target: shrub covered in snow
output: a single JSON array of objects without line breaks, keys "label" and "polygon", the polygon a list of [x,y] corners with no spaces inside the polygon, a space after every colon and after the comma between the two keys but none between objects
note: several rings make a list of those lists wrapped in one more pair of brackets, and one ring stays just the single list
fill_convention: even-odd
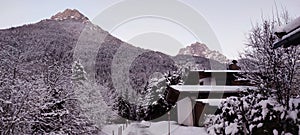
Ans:
[{"label": "shrub covered in snow", "polygon": [[244,134],[242,133],[251,134],[271,134],[275,133],[282,134],[287,133],[296,134],[300,134],[300,98],[290,98],[290,105],[289,109],[277,102],[274,92],[269,92],[262,95],[262,89],[258,89],[256,90],[246,90],[240,94],[240,97],[230,97],[223,101],[215,115],[208,115],[205,124],[210,135],[211,134]]}]

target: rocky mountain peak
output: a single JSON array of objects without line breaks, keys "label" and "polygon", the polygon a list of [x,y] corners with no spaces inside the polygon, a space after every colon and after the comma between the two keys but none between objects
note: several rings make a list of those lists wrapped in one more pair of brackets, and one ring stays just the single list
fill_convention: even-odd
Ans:
[{"label": "rocky mountain peak", "polygon": [[195,42],[197,43],[194,43],[189,46],[188,46],[185,48],[180,49],[178,55],[188,55],[204,57],[210,59],[212,59],[218,61],[222,63],[224,63],[228,62],[228,59],[224,55],[217,51],[213,50],[211,50],[203,43]]},{"label": "rocky mountain peak", "polygon": [[60,12],[50,18],[53,20],[65,20],[70,19],[77,20],[85,22],[89,21],[89,19],[77,10],[75,9],[67,9],[62,12]]},{"label": "rocky mountain peak", "polygon": [[205,55],[207,51],[210,51],[208,47],[205,44],[197,42],[195,43],[194,43],[189,46],[188,46],[185,48],[180,49],[179,52],[180,55],[185,55],[200,56],[204,56],[204,53]]}]

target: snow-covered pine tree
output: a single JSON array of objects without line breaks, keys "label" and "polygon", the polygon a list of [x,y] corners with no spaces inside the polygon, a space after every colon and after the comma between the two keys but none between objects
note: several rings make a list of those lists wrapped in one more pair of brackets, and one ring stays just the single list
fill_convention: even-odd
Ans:
[{"label": "snow-covered pine tree", "polygon": [[72,82],[74,82],[76,84],[83,84],[84,81],[87,81],[86,74],[86,73],[82,64],[78,61],[74,61],[73,65],[72,66]]},{"label": "snow-covered pine tree", "polygon": [[106,104],[103,99],[103,97],[100,92],[101,90],[105,89],[105,87],[97,85],[98,84],[94,83],[88,79],[85,71],[83,66],[79,61],[75,61],[72,67],[72,82],[74,87],[76,99],[78,99],[81,110],[81,116],[85,117],[86,118],[99,129],[100,129],[106,124],[110,123],[116,119],[118,115],[114,112],[113,112],[111,107]]},{"label": "snow-covered pine tree", "polygon": [[186,74],[183,72],[186,72],[182,69],[181,69],[177,71],[170,71],[164,74],[163,78],[160,77],[152,80],[150,82],[152,83],[148,85],[151,90],[151,96],[153,100],[150,103],[150,104],[147,109],[145,120],[152,120],[156,118],[160,117],[170,111],[174,105],[174,104],[168,102],[166,98],[167,94],[166,88],[170,86],[171,85],[182,85],[183,83],[183,78],[184,78]]},{"label": "snow-covered pine tree", "polygon": [[149,79],[146,84],[144,89],[145,89],[143,93],[138,93],[141,94],[135,97],[138,97],[135,103],[129,102],[129,101],[122,97],[118,97],[117,102],[117,104],[113,107],[118,111],[119,115],[127,119],[140,121],[143,120],[152,120],[162,116],[163,115],[168,111],[171,109],[174,104],[169,103],[166,99],[166,88],[170,85],[179,85],[183,83],[183,80],[182,75],[184,75],[181,70],[179,71],[171,71],[163,75],[157,76],[159,75],[154,75],[157,77],[152,77],[152,79]]}]

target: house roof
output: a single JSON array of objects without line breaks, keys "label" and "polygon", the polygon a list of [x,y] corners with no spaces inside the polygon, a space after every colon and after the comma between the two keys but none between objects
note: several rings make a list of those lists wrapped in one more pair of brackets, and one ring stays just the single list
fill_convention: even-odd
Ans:
[{"label": "house roof", "polygon": [[300,44],[300,17],[297,18],[291,22],[279,28],[278,27],[274,34],[278,37],[281,38],[273,44],[273,47],[274,49],[280,47],[280,46],[287,47]]}]

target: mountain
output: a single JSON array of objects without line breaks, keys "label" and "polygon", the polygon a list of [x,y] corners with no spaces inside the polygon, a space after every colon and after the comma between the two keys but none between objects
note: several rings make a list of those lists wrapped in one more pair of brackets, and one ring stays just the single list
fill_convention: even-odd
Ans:
[{"label": "mountain", "polygon": [[68,20],[72,19],[81,21],[86,22],[90,21],[89,20],[89,19],[77,10],[75,9],[66,9],[65,11],[57,13],[57,14],[51,17],[52,20],[66,20],[70,19]]},{"label": "mountain", "polygon": [[219,52],[214,50],[210,50],[206,45],[202,43],[196,42],[185,48],[180,49],[178,55],[185,55],[198,56],[214,60],[218,61],[222,63],[225,63],[229,61],[224,55]]},{"label": "mountain", "polygon": [[[116,110],[120,113],[125,112],[122,104],[116,105],[121,94],[125,91],[131,90],[137,93],[144,93],[148,85],[147,82],[153,78],[153,74],[163,74],[169,71],[176,71],[178,68],[170,56],[162,53],[135,47],[118,39],[96,25],[92,24],[86,17],[77,10],[68,9],[53,16],[49,19],[46,19],[36,23],[0,30],[0,93],[7,93],[0,95],[0,99],[4,99],[12,96],[10,92],[6,92],[7,88],[16,89],[15,85],[19,86],[18,82],[26,82],[29,86],[25,88],[17,88],[23,90],[45,90],[45,94],[40,94],[33,96],[40,100],[29,102],[43,106],[48,106],[50,101],[52,105],[56,105],[51,101],[64,101],[57,103],[58,107],[64,104],[71,116],[77,116],[76,108],[73,100],[69,100],[64,96],[69,96],[75,93],[72,82],[72,65],[74,61],[78,61],[82,64],[90,82],[94,82],[102,88],[98,89],[102,94],[105,101]],[[68,127],[66,126],[43,126],[35,125],[36,131],[49,131],[58,127]],[[42,107],[37,106],[36,111],[39,114],[33,114],[41,117],[46,115],[39,113],[55,114],[49,112],[40,110]],[[50,125],[62,124],[69,125],[66,123],[61,123],[53,120]],[[69,117],[63,117],[69,119],[64,121],[71,122],[77,119]],[[127,101],[134,99],[133,95],[123,101]],[[133,120],[135,116],[126,116],[128,118]],[[70,125],[77,125],[75,122]],[[127,114],[127,112],[120,115]],[[40,97],[44,95],[48,96]],[[60,114],[59,116],[65,116]]]},{"label": "mountain", "polygon": [[[43,20],[37,23],[4,29],[0,30],[0,111],[0,119],[6,120],[0,122],[0,134],[91,134],[101,134],[90,120],[81,116],[78,101],[74,100],[75,92],[71,78],[72,74],[72,65],[74,61],[74,49],[83,30],[87,30],[87,33],[91,34],[98,33],[99,36],[107,33],[100,28],[84,20],[70,16],[64,13],[59,14],[54,16],[65,18],[57,20],[55,18]],[[86,44],[93,44],[95,39],[86,40]],[[16,123],[12,116],[18,119]],[[10,123],[15,123],[12,127]]]},{"label": "mountain", "polygon": [[191,70],[223,70],[227,68],[226,64],[220,62],[212,59],[207,59],[209,58],[199,56],[185,55],[177,55],[173,57],[173,59],[178,67],[183,68],[189,68]]},{"label": "mountain", "polygon": [[[27,119],[41,119],[46,121],[46,126],[44,121],[32,123],[23,122],[30,127],[19,126],[25,128],[23,133],[30,134],[36,131],[37,134],[49,133],[54,129],[63,130],[65,134],[74,134],[89,128],[84,128],[90,123],[79,123],[84,121],[80,116],[78,110],[78,103],[73,100],[75,94],[84,94],[82,93],[76,93],[72,79],[73,69],[73,64],[78,61],[82,65],[89,83],[95,83],[97,89],[103,96],[103,100],[110,106],[117,110],[120,115],[129,119],[136,120],[138,115],[140,121],[144,117],[153,118],[158,117],[166,109],[157,105],[156,108],[160,108],[146,117],[136,113],[136,109],[135,100],[139,98],[125,93],[136,93],[140,95],[149,89],[149,80],[154,80],[158,77],[162,77],[170,71],[177,71],[178,69],[187,66],[207,69],[218,67],[219,62],[198,56],[179,55],[175,57],[169,56],[160,52],[142,49],[129,44],[120,40],[98,26],[89,21],[90,20],[77,10],[67,8],[64,12],[60,12],[48,19],[42,20],[36,23],[0,30],[0,110],[4,103],[18,103],[19,101],[10,101],[20,97],[11,98],[30,91],[31,96],[26,96],[26,108],[31,108],[33,114],[27,112],[26,109],[19,109],[25,112],[17,112],[24,115]],[[6,126],[0,122],[1,128]],[[66,110],[67,115],[61,110]],[[11,114],[18,113],[13,111]],[[9,115],[0,115],[0,117]],[[64,122],[57,122],[60,120]]]}]

